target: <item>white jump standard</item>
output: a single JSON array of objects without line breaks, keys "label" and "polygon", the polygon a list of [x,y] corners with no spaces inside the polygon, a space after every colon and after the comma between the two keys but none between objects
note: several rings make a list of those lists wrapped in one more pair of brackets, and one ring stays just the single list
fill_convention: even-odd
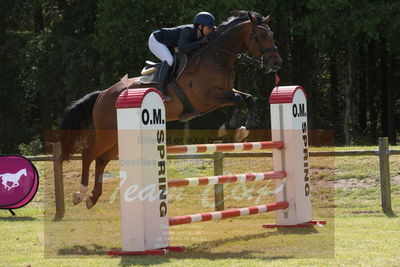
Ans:
[{"label": "white jump standard", "polygon": [[[122,251],[109,251],[108,255],[145,254],[164,254],[168,251],[184,251],[183,247],[169,247],[169,227],[175,225],[221,219],[256,214],[276,210],[276,224],[263,227],[306,227],[319,223],[324,225],[325,221],[312,221],[310,185],[308,162],[307,108],[305,90],[299,86],[288,86],[274,89],[270,96],[272,141],[224,144],[207,144],[176,146],[166,146],[165,112],[165,102],[157,90],[150,88],[127,90],[120,94],[116,105],[118,121],[118,141],[121,181],[120,186],[122,247]],[[271,180],[276,180],[276,203],[228,210],[173,217],[168,218],[168,187],[189,186],[199,186],[217,184]],[[274,171],[256,173],[175,179],[167,180],[167,153],[194,153],[261,150],[259,149],[273,149]]]}]

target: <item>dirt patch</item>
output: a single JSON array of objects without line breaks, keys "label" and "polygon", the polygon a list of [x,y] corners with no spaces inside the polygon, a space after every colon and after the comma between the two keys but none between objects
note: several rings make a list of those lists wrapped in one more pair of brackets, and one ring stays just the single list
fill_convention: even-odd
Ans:
[{"label": "dirt patch", "polygon": [[335,189],[342,189],[351,190],[363,188],[367,188],[374,187],[378,185],[378,181],[375,180],[371,178],[360,179],[354,178],[348,178],[346,179],[340,179],[335,181]]},{"label": "dirt patch", "polygon": [[[372,178],[359,179],[355,178],[349,178],[347,179],[340,179],[335,181],[335,189],[340,189],[353,190],[363,188],[368,188],[375,187],[380,185],[380,181],[376,180]],[[391,185],[400,185],[400,176],[396,176],[391,178]]]},{"label": "dirt patch", "polygon": [[70,172],[65,172],[63,173],[65,178],[71,178],[75,176],[79,176],[80,174],[79,172],[75,171],[68,171]]},{"label": "dirt patch", "polygon": [[391,185],[400,185],[400,176],[394,176],[396,177],[392,177],[391,180]]}]

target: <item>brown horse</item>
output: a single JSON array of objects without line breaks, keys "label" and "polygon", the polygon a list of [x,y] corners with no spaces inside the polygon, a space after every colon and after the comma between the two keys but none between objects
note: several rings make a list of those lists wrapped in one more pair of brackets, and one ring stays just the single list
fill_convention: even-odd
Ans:
[{"label": "brown horse", "polygon": [[[249,109],[246,125],[249,129],[255,126],[254,98],[249,94],[238,91],[233,88],[235,76],[234,69],[239,57],[263,68],[268,72],[277,71],[280,67],[282,60],[273,41],[273,34],[267,24],[270,16],[264,17],[255,12],[237,11],[228,21],[219,26],[211,36],[207,45],[189,56],[187,67],[176,82],[183,90],[192,107],[191,113],[186,110],[170,83],[167,88],[167,94],[170,98],[166,107],[166,117],[167,121],[179,120],[184,121],[224,106],[235,105],[236,108],[231,119],[227,124],[227,128],[236,129],[240,124],[240,107],[246,105]],[[139,77],[129,79],[125,78],[104,91],[93,92],[74,103],[68,108],[61,124],[62,159],[67,160],[73,151],[73,145],[78,139],[84,124],[92,119],[95,130],[95,139],[82,151],[82,175],[80,191],[73,194],[73,200],[76,205],[83,200],[87,192],[88,184],[89,168],[92,161],[96,160],[95,175],[95,182],[91,197],[87,197],[86,204],[87,208],[91,208],[98,200],[102,192],[102,175],[108,162],[118,154],[117,133],[117,123],[115,103],[121,92],[128,88],[150,87],[139,82]],[[248,52],[250,56],[243,53]]]}]

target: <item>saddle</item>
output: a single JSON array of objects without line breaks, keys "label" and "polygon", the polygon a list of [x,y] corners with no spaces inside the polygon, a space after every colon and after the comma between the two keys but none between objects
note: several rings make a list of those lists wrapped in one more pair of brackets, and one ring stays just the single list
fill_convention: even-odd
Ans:
[{"label": "saddle", "polygon": [[[139,77],[138,82],[142,84],[153,84],[158,83],[159,73],[160,67],[162,63],[160,62],[156,63],[151,61],[146,61],[146,66],[142,69],[141,74],[142,76]],[[177,53],[179,54],[174,54],[174,61],[173,65],[169,74],[168,80],[177,80],[183,72],[187,64],[188,58],[187,60],[187,55],[183,53]]]},{"label": "saddle", "polygon": [[[193,106],[181,87],[175,82],[181,75],[185,69],[188,61],[187,55],[183,53],[175,53],[174,56],[174,63],[169,74],[167,78],[169,82],[173,87],[174,92],[184,106],[184,109],[182,113],[179,117],[180,122],[186,122],[195,117],[203,115],[202,113],[196,110]],[[162,63],[155,63],[150,61],[146,61],[146,66],[142,70],[141,75],[137,82],[144,85],[149,84],[158,84],[159,74],[160,68]]]}]

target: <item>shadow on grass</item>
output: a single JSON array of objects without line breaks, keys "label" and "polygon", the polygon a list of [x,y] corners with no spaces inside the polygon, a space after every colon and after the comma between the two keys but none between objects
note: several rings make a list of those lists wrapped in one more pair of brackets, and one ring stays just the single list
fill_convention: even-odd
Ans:
[{"label": "shadow on grass", "polygon": [[[189,259],[193,260],[200,259],[206,259],[209,261],[224,259],[255,259],[254,251],[250,250],[239,252],[229,252],[217,253],[203,252],[191,251],[180,253],[179,252],[173,253],[169,253],[163,256],[121,256],[120,266],[143,266],[163,264],[168,263],[170,259]],[[288,259],[295,258],[292,256],[272,256],[268,257],[257,258],[258,259],[268,261],[281,259]],[[212,263],[208,263],[208,265],[212,266]]]},{"label": "shadow on grass", "polygon": [[[203,242],[190,247],[186,252],[169,252],[168,254],[161,256],[143,256],[139,255],[129,256],[117,256],[121,258],[120,265],[124,266],[137,265],[148,265],[151,261],[151,264],[163,264],[168,263],[169,259],[205,259],[209,260],[226,259],[252,259],[257,258],[263,260],[288,259],[296,258],[296,255],[286,256],[288,255],[272,255],[267,252],[265,248],[251,247],[251,241],[255,239],[266,238],[277,236],[284,234],[297,234],[301,235],[317,233],[316,229],[311,227],[312,228],[288,229],[280,229],[273,232],[269,232],[245,235],[241,235],[217,240]],[[108,250],[118,250],[121,248],[108,248],[94,244],[89,245],[91,246],[75,246],[58,250],[58,256],[105,256]],[[249,242],[249,249],[232,252],[209,252],[210,248],[222,247],[227,244],[241,241],[245,241]],[[262,254],[262,256],[256,255],[254,254]]]},{"label": "shadow on grass", "polygon": [[90,247],[86,246],[75,246],[68,248],[59,249],[57,255],[64,256],[72,255],[77,256],[81,256],[100,255],[106,255],[107,248],[106,247],[95,244],[91,244]]},{"label": "shadow on grass", "polygon": [[60,214],[55,214],[52,220],[52,222],[58,222],[62,221],[64,217],[64,213]]},{"label": "shadow on grass", "polygon": [[264,238],[276,236],[279,236],[283,234],[301,234],[299,235],[318,233],[318,231],[313,227],[309,227],[311,228],[278,228],[277,231],[273,232],[268,232],[253,234],[242,236],[235,236],[233,237],[216,240],[204,242],[195,246],[196,250],[202,249],[203,248],[208,249],[211,247],[215,247],[222,246],[228,243],[240,241],[250,241],[254,239]]},{"label": "shadow on grass", "polygon": [[382,212],[381,210],[362,210],[360,211],[350,211],[348,212],[349,214],[358,215],[370,214],[383,215],[385,214],[388,218],[395,218],[399,216],[391,210]]},{"label": "shadow on grass", "polygon": [[16,221],[14,222],[21,221],[32,221],[37,220],[37,218],[26,216],[19,217],[17,216],[11,216],[13,217],[9,216],[11,217],[0,217],[0,221]]},{"label": "shadow on grass", "polygon": [[384,213],[390,218],[396,218],[399,216],[393,211],[391,210]]}]

